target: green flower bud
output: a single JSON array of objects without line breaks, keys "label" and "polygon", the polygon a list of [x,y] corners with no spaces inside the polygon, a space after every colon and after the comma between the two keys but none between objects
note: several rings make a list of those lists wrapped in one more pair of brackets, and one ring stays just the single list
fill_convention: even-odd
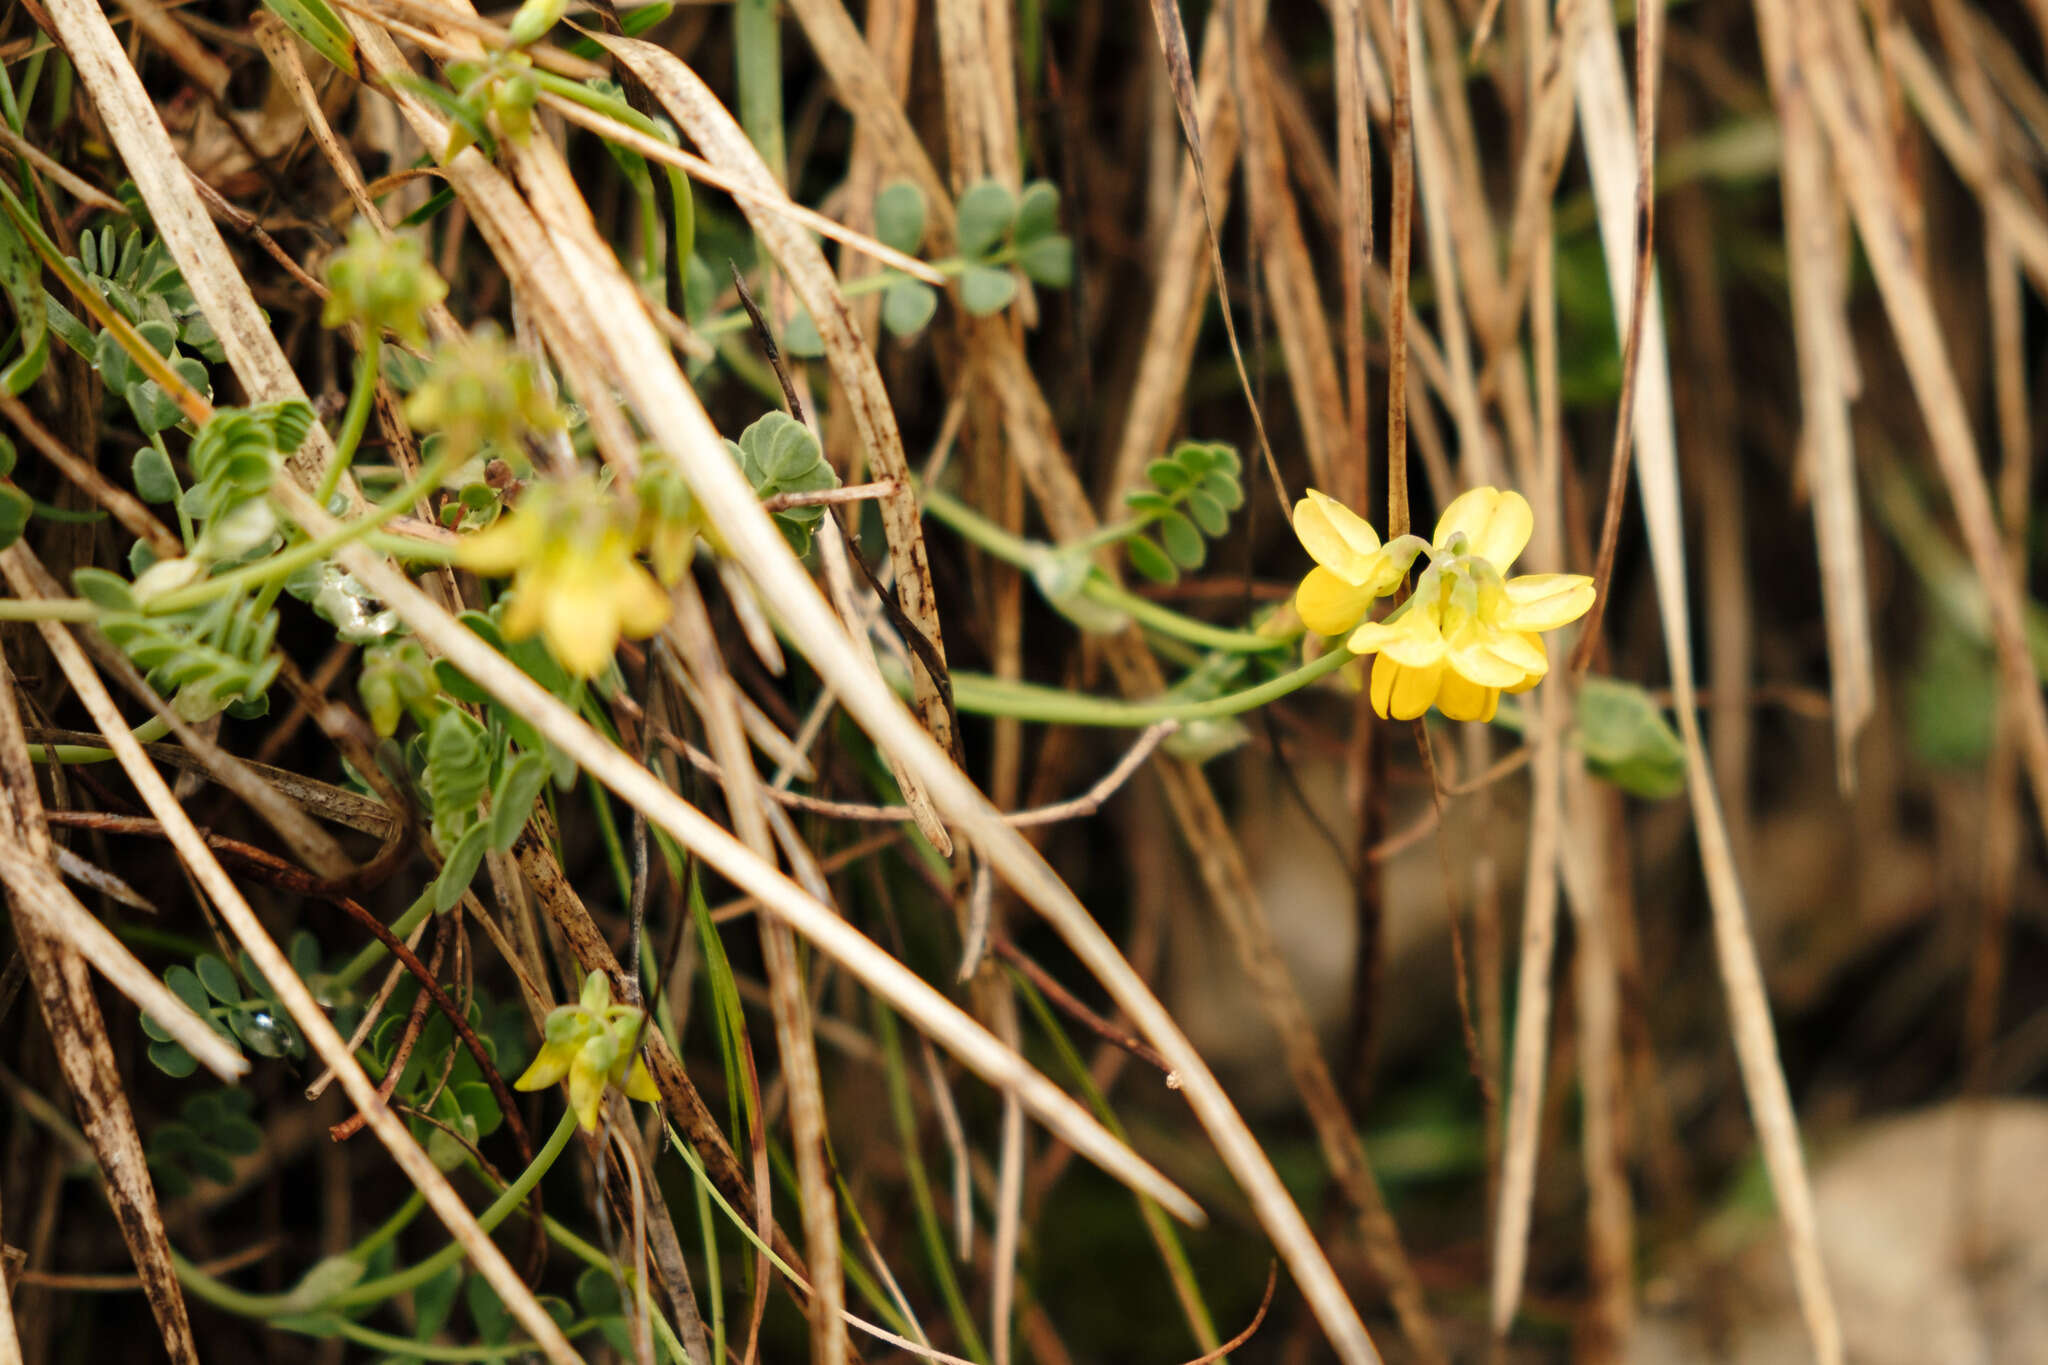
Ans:
[{"label": "green flower bud", "polygon": [[322,324],[334,328],[354,321],[374,330],[389,330],[411,346],[425,344],[424,312],[447,296],[447,286],[426,262],[421,246],[414,239],[382,236],[371,225],[359,221],[351,230],[347,245],[330,260],[327,273],[331,292],[323,310]]}]

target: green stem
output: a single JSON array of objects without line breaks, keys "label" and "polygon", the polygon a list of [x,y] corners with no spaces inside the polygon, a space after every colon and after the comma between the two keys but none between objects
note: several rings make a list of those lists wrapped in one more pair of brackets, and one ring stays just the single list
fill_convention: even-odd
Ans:
[{"label": "green stem", "polygon": [[351,1249],[348,1254],[353,1258],[366,1262],[379,1248],[392,1240],[410,1224],[425,1207],[424,1194],[416,1188],[386,1221]]},{"label": "green stem", "polygon": [[[540,1354],[539,1347],[531,1342],[511,1342],[494,1345],[441,1345],[378,1331],[336,1316],[303,1324],[309,1335],[337,1335],[384,1353],[388,1357],[431,1361],[464,1362],[493,1361]],[[599,1328],[598,1320],[592,1319],[572,1324],[564,1330],[564,1336],[573,1339]]]},{"label": "green stem", "polygon": [[[365,946],[331,978],[331,986],[338,991],[347,991],[379,963],[388,951],[381,940],[374,940]],[[432,912],[434,901],[432,885],[389,926],[392,936],[402,941]]]},{"label": "green stem", "polygon": [[[378,1303],[426,1282],[463,1259],[466,1253],[460,1243],[454,1241],[411,1267],[355,1286],[331,1298],[325,1306],[340,1309]],[[556,1128],[528,1166],[477,1219],[479,1229],[487,1235],[521,1204],[568,1144],[578,1125],[573,1109],[566,1108]]]},{"label": "green stem", "polygon": [[439,486],[449,460],[445,450],[425,461],[418,477],[374,506],[370,513],[325,535],[300,543],[270,557],[153,599],[145,608],[154,613],[179,611],[227,595],[239,594],[253,585],[283,580],[302,565],[324,559],[351,542],[361,539],[411,508],[423,493]]},{"label": "green stem", "polygon": [[[65,765],[86,764],[110,761],[116,757],[112,750],[94,746],[62,744],[54,745],[32,745],[30,747],[30,761],[40,763],[53,761]],[[153,716],[132,729],[131,734],[138,743],[146,744],[160,740],[169,733],[169,723],[160,716]]]},{"label": "green stem", "polygon": [[[173,1252],[173,1266],[182,1285],[194,1296],[243,1317],[265,1320],[288,1318],[305,1319],[327,1311],[374,1304],[421,1285],[463,1259],[462,1244],[453,1242],[414,1266],[371,1281],[359,1283],[314,1304],[305,1303],[302,1289],[278,1294],[253,1294],[235,1289]],[[486,1235],[518,1207],[564,1149],[577,1124],[573,1110],[566,1110],[554,1133],[526,1169],[476,1221]]]},{"label": "green stem", "polygon": [[334,439],[334,452],[315,494],[315,502],[324,509],[335,494],[344,475],[352,463],[366,428],[379,380],[382,340],[380,331],[374,327],[365,328],[367,340],[360,354],[354,385],[341,427]]},{"label": "green stem", "polygon": [[100,608],[92,602],[74,598],[46,598],[28,599],[6,598],[0,600],[0,621],[44,621],[91,622],[98,619]]},{"label": "green stem", "polygon": [[[1239,653],[1261,653],[1284,649],[1293,643],[1288,638],[1217,627],[1186,616],[1116,585],[1099,572],[1091,570],[1080,591],[1091,601],[1126,614],[1147,628],[1207,649]],[[1011,533],[949,495],[933,488],[920,488],[922,503],[931,515],[992,556],[1029,572],[1053,554],[1086,553],[1123,539],[1137,524],[1125,523],[1107,527],[1073,546],[1052,547]]]},{"label": "green stem", "polygon": [[1047,723],[1117,728],[1141,728],[1169,720],[1192,721],[1239,715],[1299,690],[1340,669],[1357,656],[1340,647],[1292,671],[1251,688],[1203,700],[1176,700],[1169,697],[1143,703],[1080,695],[1035,684],[1003,680],[980,674],[954,672],[951,676],[955,704],[960,711]]},{"label": "green stem", "polygon": [[901,1043],[893,1013],[877,998],[871,997],[873,1015],[883,1046],[888,1093],[900,1143],[903,1164],[922,1241],[931,1270],[966,1355],[979,1363],[990,1360],[955,1274],[916,1138],[917,1128]]}]

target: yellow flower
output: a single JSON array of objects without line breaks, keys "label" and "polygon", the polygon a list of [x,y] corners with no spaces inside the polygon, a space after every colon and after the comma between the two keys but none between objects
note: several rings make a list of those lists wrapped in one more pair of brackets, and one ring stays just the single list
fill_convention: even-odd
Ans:
[{"label": "yellow flower", "polygon": [[1539,634],[1575,621],[1594,601],[1593,581],[1586,575],[1546,574],[1506,578],[1505,572],[1526,545],[1534,523],[1529,504],[1520,494],[1488,487],[1471,490],[1454,500],[1440,519],[1428,548],[1430,559],[1411,596],[1384,621],[1360,624],[1347,642],[1354,653],[1376,653],[1371,689],[1372,706],[1382,718],[1415,719],[1434,705],[1451,720],[1487,721],[1494,715],[1501,692],[1527,691],[1546,674],[1549,660]]},{"label": "yellow flower", "polygon": [[1296,594],[1296,609],[1307,628],[1320,635],[1345,634],[1363,621],[1374,600],[1391,592],[1405,574],[1407,565],[1384,547],[1372,526],[1344,505],[1311,487],[1295,507],[1292,526],[1316,565],[1303,580]]},{"label": "yellow flower", "polygon": [[667,621],[669,600],[635,557],[634,513],[586,475],[561,483],[531,485],[517,507],[485,530],[463,539],[456,562],[482,575],[513,575],[512,596],[503,620],[505,632],[513,641],[540,634],[554,658],[577,677],[595,677],[611,658],[621,634],[636,638],[651,635]]},{"label": "yellow flower", "polygon": [[617,1086],[628,1098],[644,1102],[658,1102],[659,1094],[633,1047],[642,1029],[642,1010],[611,1003],[609,986],[602,972],[594,971],[587,977],[579,1004],[561,1006],[550,1013],[544,1025],[545,1042],[528,1068],[514,1083],[515,1090],[530,1091],[544,1089],[568,1078],[572,1107],[585,1131],[595,1131],[606,1085]]}]

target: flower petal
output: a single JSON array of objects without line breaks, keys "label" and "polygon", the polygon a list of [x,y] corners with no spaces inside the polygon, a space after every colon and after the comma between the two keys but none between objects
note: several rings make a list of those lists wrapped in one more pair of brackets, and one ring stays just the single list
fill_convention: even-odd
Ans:
[{"label": "flower petal", "polygon": [[1311,487],[1295,506],[1293,525],[1297,535],[1316,563],[1335,572],[1353,584],[1363,583],[1367,577],[1363,561],[1379,552],[1382,542],[1373,527],[1349,508]]},{"label": "flower petal", "polygon": [[576,1064],[571,1067],[569,1073],[570,1100],[581,1127],[588,1132],[596,1129],[605,1083],[604,1074],[593,1066],[587,1065],[584,1055],[579,1052]]},{"label": "flower petal", "polygon": [[1423,668],[1406,667],[1386,653],[1381,653],[1374,666],[1372,699],[1375,711],[1383,717],[1398,720],[1413,720],[1424,714],[1436,699],[1445,670],[1439,665]]},{"label": "flower petal", "polygon": [[1455,499],[1441,516],[1433,536],[1433,544],[1441,550],[1458,531],[1466,534],[1468,553],[1490,562],[1498,570],[1504,572],[1526,546],[1533,529],[1533,513],[1526,499],[1517,492],[1483,487],[1470,490]]},{"label": "flower petal", "polygon": [[1448,651],[1448,663],[1453,672],[1480,688],[1497,688],[1509,686],[1522,681],[1527,671],[1497,656],[1485,641],[1469,636]]},{"label": "flower petal", "polygon": [[514,1088],[521,1091],[535,1091],[552,1086],[566,1075],[579,1050],[575,1043],[548,1043],[541,1048],[529,1066],[514,1083]]},{"label": "flower petal", "polygon": [[489,528],[462,537],[457,541],[456,564],[487,577],[508,574],[530,561],[535,548],[535,537],[524,516],[515,513],[498,518]]},{"label": "flower petal", "polygon": [[1320,635],[1336,635],[1351,629],[1361,621],[1374,599],[1371,589],[1351,584],[1338,574],[1319,564],[1303,579],[1295,599],[1296,609],[1308,630]]},{"label": "flower petal", "polygon": [[615,599],[623,632],[636,639],[652,635],[666,623],[670,610],[669,599],[645,570],[629,560],[616,584]]},{"label": "flower petal", "polygon": [[622,1089],[629,1098],[643,1103],[659,1103],[661,1096],[656,1086],[641,1060],[636,1057]]},{"label": "flower petal", "polygon": [[1490,719],[1498,703],[1499,689],[1480,685],[1458,674],[1454,668],[1445,673],[1436,699],[1437,707],[1447,718],[1458,721],[1484,721]]},{"label": "flower petal", "polygon": [[1519,631],[1545,631],[1558,628],[1577,619],[1589,609],[1595,599],[1596,591],[1590,576],[1571,574],[1524,575],[1506,581],[1505,588],[1511,606],[1504,623]]},{"label": "flower petal", "polygon": [[1415,606],[1390,623],[1366,623],[1352,636],[1351,645],[1355,653],[1378,652],[1409,668],[1430,668],[1440,664],[1444,656],[1444,640],[1434,612],[1424,606]]},{"label": "flower petal", "polygon": [[594,590],[581,573],[557,580],[543,602],[544,632],[549,650],[563,667],[578,677],[591,678],[601,671],[616,647],[619,627],[617,608],[602,590]]},{"label": "flower petal", "polygon": [[1493,655],[1523,672],[1541,675],[1548,670],[1547,652],[1538,636],[1513,630],[1494,630],[1487,638],[1486,647]]}]

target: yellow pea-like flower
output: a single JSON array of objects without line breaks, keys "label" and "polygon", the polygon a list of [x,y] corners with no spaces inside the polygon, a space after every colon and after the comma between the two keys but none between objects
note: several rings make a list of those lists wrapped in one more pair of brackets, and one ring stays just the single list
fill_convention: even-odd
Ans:
[{"label": "yellow pea-like flower", "polygon": [[636,557],[636,514],[591,478],[581,477],[558,484],[534,484],[518,506],[485,530],[463,539],[456,562],[480,574],[513,576],[512,593],[502,624],[513,641],[539,634],[556,660],[576,677],[595,677],[611,659],[620,637],[643,638],[660,629],[669,616],[670,600]]},{"label": "yellow pea-like flower", "polygon": [[660,1096],[634,1045],[642,1030],[643,1010],[610,1002],[610,989],[602,973],[593,971],[586,981],[580,1002],[554,1009],[544,1022],[544,1043],[529,1066],[513,1084],[518,1091],[544,1090],[567,1079],[571,1106],[585,1132],[596,1130],[607,1086],[616,1087],[631,1100],[657,1102]]}]

